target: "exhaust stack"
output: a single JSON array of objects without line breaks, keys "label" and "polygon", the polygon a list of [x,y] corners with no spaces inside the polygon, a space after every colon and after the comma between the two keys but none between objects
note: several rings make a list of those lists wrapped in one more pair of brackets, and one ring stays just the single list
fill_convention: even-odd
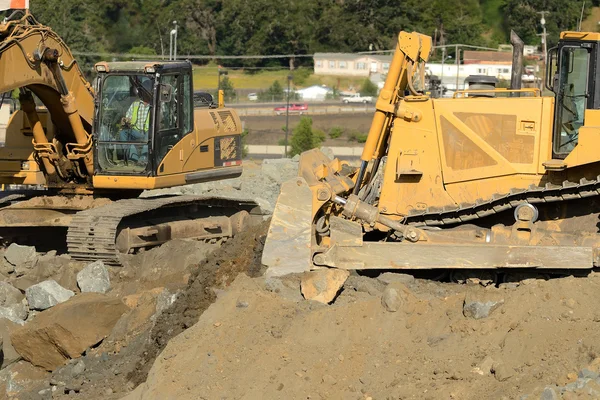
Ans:
[{"label": "exhaust stack", "polygon": [[[511,29],[510,41],[513,46],[513,54],[512,67],[510,89],[521,89],[522,83],[523,57],[524,43],[520,37]],[[513,96],[519,97],[519,93],[513,93]]]}]

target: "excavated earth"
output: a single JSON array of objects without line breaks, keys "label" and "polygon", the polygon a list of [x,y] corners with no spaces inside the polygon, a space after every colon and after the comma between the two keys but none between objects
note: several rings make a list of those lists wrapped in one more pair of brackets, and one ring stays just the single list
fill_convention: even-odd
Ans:
[{"label": "excavated earth", "polygon": [[[2,270],[3,281],[24,292],[37,283],[51,278],[74,295],[42,312],[33,310],[33,298],[28,297],[30,311],[22,327],[10,325],[7,335],[0,329],[5,364],[0,371],[0,398],[23,399],[521,399],[600,399],[600,273],[592,272],[583,277],[537,278],[495,285],[472,278],[459,285],[390,272],[365,275],[324,270],[278,278],[265,278],[260,259],[271,211],[281,182],[295,175],[296,161],[280,160],[264,163],[247,162],[243,176],[235,180],[184,187],[170,192],[215,194],[257,200],[265,214],[239,236],[219,245],[179,240],[142,253],[123,257],[123,268],[109,268],[110,287],[105,294],[83,293],[77,275],[86,266],[63,255],[37,253],[35,263]],[[69,309],[83,304],[93,304],[94,319],[105,321],[102,332],[83,332],[85,314],[77,321],[83,326],[65,339],[62,329],[43,331],[61,341],[74,341],[81,336],[98,334],[80,354],[66,346],[68,355],[63,362],[51,364],[43,347],[34,347],[27,332],[53,318],[68,318]],[[11,338],[18,350],[29,349],[30,362],[8,351]],[[329,296],[325,303],[310,299],[314,295]],[[62,320],[63,327],[78,325]]]}]

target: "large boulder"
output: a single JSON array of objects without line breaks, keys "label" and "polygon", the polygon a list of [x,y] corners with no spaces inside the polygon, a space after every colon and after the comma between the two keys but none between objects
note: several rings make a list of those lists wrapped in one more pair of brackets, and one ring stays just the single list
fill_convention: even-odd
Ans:
[{"label": "large boulder", "polygon": [[32,286],[26,289],[26,296],[30,309],[39,310],[44,310],[66,301],[76,294],[73,291],[66,289],[61,286],[54,280],[47,280]]},{"label": "large boulder", "polygon": [[19,303],[23,300],[24,296],[20,290],[14,287],[14,286],[7,282],[0,281],[0,306],[9,306],[13,304]]},{"label": "large boulder", "polygon": [[0,306],[0,318],[5,318],[16,324],[23,325],[28,316],[29,312],[28,308],[25,302],[18,303],[12,304],[5,306]]},{"label": "large boulder", "polygon": [[102,294],[92,293],[83,293],[53,308],[39,314],[30,322],[24,326],[14,331],[11,335],[12,344],[17,352],[25,359],[35,365],[51,371],[62,365],[70,359],[78,357],[89,347],[98,344],[109,334],[119,319],[129,308],[118,299],[114,299]]},{"label": "large boulder", "polygon": [[88,265],[77,274],[77,282],[81,292],[85,292],[106,293],[110,288],[110,277],[107,269],[102,261],[97,261]]},{"label": "large boulder", "polygon": [[14,331],[20,326],[7,319],[0,319],[0,338],[2,342],[1,346],[2,352],[2,356],[0,360],[0,369],[3,369],[15,362],[19,361],[21,357],[16,351],[12,345],[10,334]]},{"label": "large boulder", "polygon": [[346,280],[349,276],[349,272],[347,270],[335,269],[321,269],[311,272],[305,273],[301,281],[301,292],[305,299],[312,300],[327,304],[334,300]]},{"label": "large boulder", "polygon": [[4,254],[4,257],[12,266],[32,265],[36,259],[37,255],[35,247],[31,246],[22,246],[15,243],[12,243],[7,249]]}]

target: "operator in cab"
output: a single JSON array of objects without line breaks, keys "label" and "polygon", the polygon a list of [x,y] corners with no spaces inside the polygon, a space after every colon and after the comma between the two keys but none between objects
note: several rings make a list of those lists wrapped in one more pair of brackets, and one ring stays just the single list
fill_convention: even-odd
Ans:
[{"label": "operator in cab", "polygon": [[[130,106],[126,114],[122,119],[121,124],[123,128],[119,134],[119,140],[123,142],[132,142],[147,143],[148,139],[152,101],[153,84],[151,79],[147,79],[142,82],[141,88],[137,89],[138,97]],[[146,143],[143,147],[133,145],[129,148],[128,159],[137,163],[146,163],[148,155],[148,147]]]}]

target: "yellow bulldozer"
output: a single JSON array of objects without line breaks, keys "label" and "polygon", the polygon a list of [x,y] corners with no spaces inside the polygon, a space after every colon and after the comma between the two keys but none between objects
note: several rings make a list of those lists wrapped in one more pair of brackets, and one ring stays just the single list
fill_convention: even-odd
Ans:
[{"label": "yellow bulldozer", "polygon": [[548,51],[548,65],[544,85],[554,95],[544,96],[539,88],[521,89],[523,42],[513,33],[513,69],[510,89],[500,89],[486,82],[455,92],[452,98],[430,98],[421,88],[426,65],[432,49],[430,37],[416,33],[401,32],[386,80],[377,100],[375,114],[358,167],[337,159],[331,160],[317,149],[303,153],[300,158],[298,178],[283,184],[269,230],[262,259],[271,276],[322,268],[357,270],[429,270],[449,272],[455,282],[470,274],[509,278],[532,270],[538,273],[564,273],[564,269],[585,271],[600,265],[599,204],[600,182],[600,107],[600,33],[562,32],[558,46]]},{"label": "yellow bulldozer", "polygon": [[193,238],[210,241],[226,240],[241,230],[256,206],[253,202],[197,196],[167,196],[139,198],[143,190],[172,187],[240,176],[242,172],[241,122],[235,111],[214,102],[210,94],[199,95],[204,101],[202,107],[194,108],[192,69],[190,61],[153,61],[101,62],[95,65],[97,77],[93,85],[86,79],[66,43],[50,28],[41,24],[27,11],[16,11],[0,24],[0,93],[10,93],[18,89],[20,109],[12,114],[5,127],[4,142],[0,149],[0,184],[36,186],[46,190],[4,191],[0,197],[0,235],[4,241],[32,241],[38,245],[65,239],[69,253],[75,258],[83,260],[102,260],[110,264],[119,264],[119,254],[132,252],[158,245],[175,238]]}]

